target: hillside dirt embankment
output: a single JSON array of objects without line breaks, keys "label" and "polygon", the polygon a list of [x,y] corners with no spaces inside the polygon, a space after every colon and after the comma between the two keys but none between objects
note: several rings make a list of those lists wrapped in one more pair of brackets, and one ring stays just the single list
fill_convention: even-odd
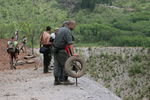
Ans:
[{"label": "hillside dirt embankment", "polygon": [[[91,75],[97,81],[102,84],[124,100],[149,100],[150,98],[150,50],[149,48],[137,47],[93,47],[91,48],[77,48],[77,52],[81,54],[82,54],[86,61],[87,67],[87,73]],[[143,98],[147,98],[148,99],[143,99]]]},{"label": "hillside dirt embankment", "polygon": [[[19,59],[18,63],[16,67],[18,68],[16,69],[22,69],[20,68],[24,69],[22,68],[38,67],[39,66],[41,62],[39,62],[37,57],[40,56],[36,54],[33,56],[36,56],[31,59],[25,59],[24,57],[31,55],[30,56],[32,55],[31,50],[32,49],[29,49],[28,47],[27,52],[23,53],[21,50],[18,57]],[[8,53],[7,52],[7,42],[10,40],[8,39],[0,39],[0,57],[1,55],[0,60],[0,70],[9,70],[10,68],[10,58]],[[34,60],[34,63],[27,64],[26,62],[29,61],[33,60],[32,61]],[[21,47],[21,45],[23,44],[19,43],[19,47]]]}]

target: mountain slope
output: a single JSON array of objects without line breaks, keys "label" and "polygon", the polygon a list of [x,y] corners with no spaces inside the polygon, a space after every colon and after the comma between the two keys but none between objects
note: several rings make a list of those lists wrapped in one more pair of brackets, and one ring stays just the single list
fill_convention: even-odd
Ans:
[{"label": "mountain slope", "polygon": [[[21,37],[26,34],[30,41],[34,36],[35,43],[38,43],[39,34],[44,30],[47,25],[50,25],[53,29],[57,27],[61,27],[63,21],[73,19],[77,21],[77,27],[75,31],[76,42],[81,44],[86,43],[95,43],[99,45],[103,45],[108,46],[106,45],[117,46],[146,46],[146,47],[150,46],[150,24],[149,20],[150,12],[149,13],[150,8],[150,4],[149,0],[116,0],[112,2],[111,6],[108,4],[104,4],[104,2],[98,2],[102,0],[95,0],[97,1],[94,9],[92,11],[88,8],[82,7],[82,0],[23,0],[25,1],[19,0],[1,0],[0,3],[1,4],[0,9],[0,36],[2,38],[7,38],[14,34],[14,30],[19,30]],[[90,6],[93,3],[88,0],[88,1]],[[32,44],[29,42],[27,43],[30,45]]]}]

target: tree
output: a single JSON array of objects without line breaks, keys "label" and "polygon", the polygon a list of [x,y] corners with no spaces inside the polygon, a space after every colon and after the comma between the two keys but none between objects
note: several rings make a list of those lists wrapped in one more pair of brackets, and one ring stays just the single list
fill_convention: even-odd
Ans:
[{"label": "tree", "polygon": [[95,8],[96,4],[96,0],[82,0],[81,4],[81,8],[85,9],[86,8],[91,9],[89,10],[93,10]]},{"label": "tree", "polygon": [[105,4],[112,5],[112,0],[96,0],[96,4],[97,3]]}]

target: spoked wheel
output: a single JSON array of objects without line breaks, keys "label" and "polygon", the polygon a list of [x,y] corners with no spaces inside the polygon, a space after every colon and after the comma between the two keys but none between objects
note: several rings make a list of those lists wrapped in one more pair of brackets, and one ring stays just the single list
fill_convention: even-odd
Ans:
[{"label": "spoked wheel", "polygon": [[68,75],[74,78],[79,78],[84,75],[86,70],[85,65],[85,64],[84,60],[77,56],[73,56],[69,57],[70,58],[66,61],[65,66],[65,70]]}]

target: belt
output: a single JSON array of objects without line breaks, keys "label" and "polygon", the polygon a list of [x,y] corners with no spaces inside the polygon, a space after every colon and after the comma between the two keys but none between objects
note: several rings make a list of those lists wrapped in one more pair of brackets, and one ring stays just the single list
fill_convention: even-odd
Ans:
[{"label": "belt", "polygon": [[53,47],[57,50],[65,50],[65,48],[59,48],[53,45]]},{"label": "belt", "polygon": [[50,47],[52,45],[43,45],[43,47]]}]

